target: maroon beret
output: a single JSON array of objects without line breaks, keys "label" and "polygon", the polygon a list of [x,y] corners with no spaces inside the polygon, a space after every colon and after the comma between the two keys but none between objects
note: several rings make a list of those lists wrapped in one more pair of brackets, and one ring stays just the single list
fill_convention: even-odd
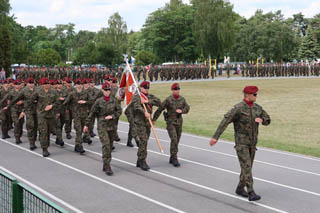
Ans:
[{"label": "maroon beret", "polygon": [[62,84],[62,80],[61,79],[57,79],[59,80],[56,80],[56,84]]},{"label": "maroon beret", "polygon": [[253,94],[258,92],[258,87],[254,86],[246,86],[243,90],[244,93],[247,94]]},{"label": "maroon beret", "polygon": [[40,85],[49,84],[49,82],[48,78],[41,78],[39,81]]},{"label": "maroon beret", "polygon": [[72,83],[72,79],[68,77],[66,77],[65,76],[64,81],[66,81],[66,83]]},{"label": "maroon beret", "polygon": [[104,79],[105,80],[109,81],[110,80],[113,78],[109,75],[106,75]]},{"label": "maroon beret", "polygon": [[171,90],[173,90],[175,88],[179,88],[180,87],[178,83],[174,83],[173,85],[172,83]]},{"label": "maroon beret", "polygon": [[82,84],[88,84],[89,82],[90,81],[86,78],[87,79],[82,79]]},{"label": "maroon beret", "polygon": [[118,82],[117,78],[112,78],[112,83],[117,83]]},{"label": "maroon beret", "polygon": [[78,79],[74,82],[77,86],[77,84],[82,84],[82,80],[80,78]]},{"label": "maroon beret", "polygon": [[90,78],[89,81],[89,83],[94,83],[94,79],[92,78]]},{"label": "maroon beret", "polygon": [[102,89],[110,89],[111,87],[110,83],[106,81],[102,86]]},{"label": "maroon beret", "polygon": [[26,81],[26,83],[30,83],[33,84],[35,82],[33,78],[31,77],[29,77]]},{"label": "maroon beret", "polygon": [[146,81],[144,81],[139,85],[141,86],[139,87],[150,86],[150,82]]},{"label": "maroon beret", "polygon": [[55,85],[56,83],[56,81],[55,80],[51,80],[49,81],[50,85]]}]

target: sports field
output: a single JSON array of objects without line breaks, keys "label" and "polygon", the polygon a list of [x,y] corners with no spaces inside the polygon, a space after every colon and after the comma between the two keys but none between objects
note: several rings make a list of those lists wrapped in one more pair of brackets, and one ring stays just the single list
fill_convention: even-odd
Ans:
[{"label": "sports field", "polygon": [[[245,85],[257,85],[259,89],[257,101],[271,116],[272,121],[270,126],[261,126],[259,130],[259,145],[261,146],[293,152],[320,157],[320,123],[319,119],[320,93],[320,79],[281,79],[247,80],[217,81],[205,82],[190,82],[180,83],[181,89],[181,94],[184,96],[191,107],[189,114],[184,116],[184,132],[211,137],[222,119],[224,114],[243,98],[242,90]],[[172,82],[166,84],[151,84],[150,93],[154,94],[162,100],[170,94],[170,86]],[[233,126],[231,123],[221,138],[233,141]],[[162,115],[155,125],[165,128],[165,124]]]}]

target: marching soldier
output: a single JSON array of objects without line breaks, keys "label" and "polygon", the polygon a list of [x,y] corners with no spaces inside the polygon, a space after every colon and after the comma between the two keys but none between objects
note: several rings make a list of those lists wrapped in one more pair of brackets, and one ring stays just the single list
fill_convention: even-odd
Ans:
[{"label": "marching soldier", "polygon": [[7,97],[7,99],[0,103],[1,110],[0,114],[1,123],[2,139],[11,138],[8,134],[9,128],[10,114],[10,110],[2,110],[3,108],[7,106],[8,102],[8,98],[7,94],[10,92],[9,85],[9,79],[5,79],[3,83],[3,87],[0,91],[0,96],[2,100],[5,97]]},{"label": "marching soldier", "polygon": [[171,87],[172,93],[173,94],[165,99],[155,113],[153,119],[154,123],[157,120],[163,110],[168,110],[164,114],[165,120],[167,125],[167,129],[169,136],[171,140],[170,147],[170,158],[169,163],[176,167],[180,166],[177,156],[178,150],[178,146],[180,139],[182,131],[182,122],[183,124],[182,114],[188,114],[190,107],[187,103],[184,97],[180,96],[180,87],[178,83],[174,83]]},{"label": "marching soldier", "polygon": [[[151,127],[148,119],[151,119],[152,110],[153,106],[159,107],[161,104],[160,99],[153,95],[149,93],[150,84],[148,81],[144,81],[140,84],[141,98],[138,94],[134,96],[132,102],[134,109],[134,122],[137,129],[138,135],[140,141],[137,155],[138,157],[136,166],[141,168],[142,170],[146,171],[150,169],[146,162],[147,154],[147,145],[150,134],[150,129]],[[144,110],[143,104],[145,104],[147,111]]]},{"label": "marching soldier", "polygon": [[111,86],[109,82],[105,82],[102,87],[103,92],[103,96],[96,100],[86,120],[86,126],[84,126],[83,131],[86,132],[88,131],[88,127],[92,119],[98,118],[98,133],[100,141],[102,145],[103,171],[109,176],[113,175],[113,171],[112,171],[110,166],[111,158],[111,154],[113,145],[114,137],[116,136],[116,132],[117,126],[116,121],[120,116],[122,111],[120,105],[116,99],[111,96]]},{"label": "marching soldier", "polygon": [[[235,131],[235,147],[239,161],[241,169],[240,180],[235,193],[244,197],[248,197],[249,201],[261,200],[261,197],[254,192],[253,185],[252,168],[256,150],[256,146],[258,141],[258,130],[259,124],[265,125],[269,125],[271,121],[269,115],[265,112],[261,106],[255,103],[257,96],[258,88],[255,86],[246,86],[243,91],[244,93],[244,100],[238,104],[233,107],[224,117],[215,133],[210,141],[210,145],[212,146],[217,143],[220,136],[231,122],[233,122]],[[245,192],[245,186],[248,189]]]}]

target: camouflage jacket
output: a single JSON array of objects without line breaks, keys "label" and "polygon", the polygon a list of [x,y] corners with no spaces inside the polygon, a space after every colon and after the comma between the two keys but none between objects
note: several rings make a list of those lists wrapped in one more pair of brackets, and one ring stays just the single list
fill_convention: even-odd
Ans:
[{"label": "camouflage jacket", "polygon": [[29,113],[35,114],[36,112],[37,101],[31,101],[31,98],[33,94],[34,92],[35,94],[36,88],[35,86],[33,90],[32,90],[27,86],[20,91],[18,95],[13,98],[9,106],[10,107],[16,103],[21,100],[23,100],[24,104],[24,112]]},{"label": "camouflage jacket", "polygon": [[255,118],[260,118],[263,120],[262,125],[269,125],[271,122],[269,115],[264,111],[262,107],[257,104],[253,103],[253,107],[249,107],[245,101],[243,101],[233,107],[229,112],[224,115],[224,119],[221,122],[218,128],[212,138],[218,139],[230,123],[233,122],[234,126],[235,136],[235,141],[236,145],[251,145],[255,146],[258,141],[258,131],[259,123],[255,122]]},{"label": "camouflage jacket", "polygon": [[[47,93],[42,87],[38,87],[40,88],[35,89],[35,91],[30,98],[30,102],[34,102],[37,101],[37,113],[38,117],[49,118],[55,118],[55,105],[57,101],[57,97],[55,92],[53,90],[49,89]],[[53,107],[51,110],[47,111],[45,111],[45,107],[48,105],[53,105]]]},{"label": "camouflage jacket", "polygon": [[189,112],[190,108],[190,107],[187,103],[184,97],[181,96],[177,99],[174,98],[173,95],[171,95],[165,99],[155,113],[153,117],[153,121],[156,121],[160,115],[163,110],[167,109],[167,115],[165,115],[165,119],[167,123],[171,123],[179,125],[182,125],[182,119],[183,121],[181,114],[177,113],[176,111],[177,109],[181,109],[182,110],[182,114],[186,114]]},{"label": "camouflage jacket", "polygon": [[[134,110],[134,120],[135,124],[139,126],[140,125],[150,127],[149,121],[148,120],[145,116],[145,111],[143,106],[141,103],[140,97],[138,94],[133,97],[131,105],[132,103]],[[146,104],[147,111],[151,114],[152,114],[152,107],[155,106],[159,107],[161,106],[161,102],[160,99],[155,96],[151,94],[148,94],[147,99],[148,97],[149,102],[150,103]]]},{"label": "camouflage jacket", "polygon": [[[63,105],[67,106],[70,102],[71,103],[72,115],[75,118],[86,118],[88,115],[89,111],[89,107],[88,107],[91,103],[92,100],[89,99],[89,96],[86,90],[84,89],[83,88],[81,92],[74,91],[70,94],[68,96],[63,103]],[[80,104],[77,102],[81,100],[86,101],[86,103],[84,104]]]},{"label": "camouflage jacket", "polygon": [[[120,117],[122,110],[120,105],[117,100],[113,97],[110,97],[110,98],[109,102],[105,101],[104,97],[100,97],[94,103],[86,120],[86,125],[89,126],[91,120],[95,119],[96,116],[98,120],[98,128],[102,128],[108,131],[115,130],[117,129],[117,124],[116,119]],[[112,119],[108,120],[105,119],[106,116],[112,116]]]}]

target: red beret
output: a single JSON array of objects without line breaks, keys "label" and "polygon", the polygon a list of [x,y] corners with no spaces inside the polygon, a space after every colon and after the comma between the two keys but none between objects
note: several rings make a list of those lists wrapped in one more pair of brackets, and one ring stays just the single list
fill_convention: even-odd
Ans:
[{"label": "red beret", "polygon": [[39,81],[40,85],[49,84],[49,82],[48,78],[41,78]]},{"label": "red beret", "polygon": [[50,85],[55,85],[57,83],[55,82],[57,81],[53,80],[48,81],[50,82]]},{"label": "red beret", "polygon": [[174,83],[173,85],[172,83],[171,90],[173,90],[175,88],[180,87],[178,83]]},{"label": "red beret", "polygon": [[110,75],[106,75],[104,79],[105,80],[111,80],[112,79]]},{"label": "red beret", "polygon": [[78,84],[82,84],[82,80],[80,78],[76,80],[75,82],[76,86]]},{"label": "red beret", "polygon": [[140,85],[140,87],[143,87],[147,85],[148,86],[150,86],[150,82],[146,81],[143,81]]},{"label": "red beret", "polygon": [[62,84],[62,80],[61,79],[57,79],[59,80],[56,80],[56,84]]},{"label": "red beret", "polygon": [[21,83],[17,80],[14,80],[13,83],[15,85],[19,85]]},{"label": "red beret", "polygon": [[10,78],[11,79],[7,79],[8,81],[8,83],[13,83],[14,81],[14,80]]},{"label": "red beret", "polygon": [[82,79],[82,84],[88,84],[89,82],[90,81],[86,78],[87,79]]},{"label": "red beret", "polygon": [[26,83],[30,83],[33,84],[34,83],[34,79],[31,77],[29,77],[26,81]]},{"label": "red beret", "polygon": [[254,86],[246,86],[243,90],[244,93],[247,94],[253,94],[258,92],[258,87]]},{"label": "red beret", "polygon": [[65,76],[64,81],[66,81],[66,83],[72,83],[72,79],[68,77],[66,77]]},{"label": "red beret", "polygon": [[117,83],[118,82],[117,78],[112,78],[112,83]]},{"label": "red beret", "polygon": [[4,84],[8,84],[10,82],[9,79],[5,79],[3,82]]},{"label": "red beret", "polygon": [[90,78],[89,81],[89,83],[94,83],[94,79],[92,78]]},{"label": "red beret", "polygon": [[105,82],[102,86],[102,89],[110,89],[111,87],[111,86],[109,82]]}]

